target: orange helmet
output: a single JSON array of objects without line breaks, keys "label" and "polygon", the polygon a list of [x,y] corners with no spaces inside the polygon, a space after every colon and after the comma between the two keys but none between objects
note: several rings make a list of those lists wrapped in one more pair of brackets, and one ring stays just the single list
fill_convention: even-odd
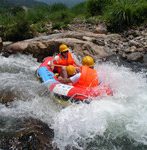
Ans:
[{"label": "orange helmet", "polygon": [[82,60],[82,65],[86,65],[90,67],[94,66],[94,59],[90,56],[85,56]]},{"label": "orange helmet", "polygon": [[76,68],[72,65],[68,65],[66,68],[67,74],[70,76],[74,75],[76,71]]},{"label": "orange helmet", "polygon": [[59,51],[62,52],[68,51],[70,49],[66,46],[68,45],[62,44],[59,46]]}]

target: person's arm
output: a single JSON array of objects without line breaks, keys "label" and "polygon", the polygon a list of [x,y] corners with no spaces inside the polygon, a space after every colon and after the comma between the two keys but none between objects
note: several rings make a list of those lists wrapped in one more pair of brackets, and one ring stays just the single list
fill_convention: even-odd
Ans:
[{"label": "person's arm", "polygon": [[59,59],[59,56],[57,56],[59,55],[55,56],[52,60],[48,62],[48,64],[53,70],[54,66],[54,62],[56,62],[56,65]]},{"label": "person's arm", "polygon": [[73,84],[77,82],[79,79],[81,75],[80,71],[79,73],[75,74],[74,76],[70,77],[70,81],[71,80]]},{"label": "person's arm", "polygon": [[73,76],[69,78],[64,78],[60,77],[58,78],[59,82],[67,84],[65,83],[72,83],[72,84],[77,82],[79,79],[81,75],[81,73],[78,73]]},{"label": "person's arm", "polygon": [[53,65],[55,61],[57,63],[58,63],[59,57],[58,55],[54,57],[52,61]]},{"label": "person's arm", "polygon": [[64,78],[60,77],[58,78],[59,82],[67,84],[65,83],[71,83],[73,82],[69,79],[71,78]]}]

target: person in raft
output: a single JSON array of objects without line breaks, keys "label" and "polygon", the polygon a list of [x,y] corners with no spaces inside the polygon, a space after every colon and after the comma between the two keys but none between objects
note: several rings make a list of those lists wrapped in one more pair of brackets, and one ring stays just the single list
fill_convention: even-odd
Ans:
[{"label": "person in raft", "polygon": [[62,43],[59,47],[59,51],[60,53],[53,58],[51,66],[52,65],[54,67],[53,71],[54,73],[58,73],[61,75],[59,76],[66,77],[67,77],[66,74],[63,73],[66,71],[63,71],[67,68],[65,66],[71,65],[75,66],[79,66],[77,61],[75,61],[75,59],[70,51],[69,47],[67,45],[63,44]]},{"label": "person in raft", "polygon": [[99,82],[97,73],[95,69],[94,68],[94,62],[93,58],[89,56],[85,56],[82,60],[82,65],[80,71],[81,72],[77,72],[76,67],[75,67],[72,65],[67,66],[66,69],[68,76],[68,78],[59,77],[59,79],[58,77],[59,82],[67,84],[72,83],[73,86],[82,87],[95,87],[99,85]]}]

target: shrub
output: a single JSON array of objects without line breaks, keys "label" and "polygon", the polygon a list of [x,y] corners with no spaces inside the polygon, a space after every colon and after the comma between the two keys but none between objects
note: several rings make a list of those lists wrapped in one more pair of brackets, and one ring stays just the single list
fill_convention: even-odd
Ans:
[{"label": "shrub", "polygon": [[145,20],[147,12],[147,6],[145,0],[115,0],[115,1],[111,6],[107,6],[107,7],[105,11],[104,16],[109,24],[109,26],[110,30],[117,31],[121,31],[132,25],[139,24],[143,22]]},{"label": "shrub", "polygon": [[71,12],[77,16],[78,15],[86,15],[87,13],[86,6],[86,2],[81,2],[83,3],[80,3],[71,8]]},{"label": "shrub", "polygon": [[33,36],[31,32],[31,30],[29,22],[25,20],[20,20],[22,21],[18,21],[16,24],[9,26],[8,25],[8,29],[6,28],[5,34],[4,38],[6,39],[4,40],[17,41],[22,40],[30,38],[34,37]]},{"label": "shrub", "polygon": [[36,23],[46,19],[49,13],[49,7],[45,6],[39,6],[41,7],[37,6],[39,7],[35,7],[31,9],[30,8],[26,14],[26,16],[27,20],[28,20],[33,23]]},{"label": "shrub", "polygon": [[110,4],[112,1],[113,0],[87,0],[87,12],[92,16],[101,15],[102,14],[104,9],[106,5]]},{"label": "shrub", "polygon": [[50,6],[49,7],[50,13],[57,12],[58,11],[60,11],[63,10],[61,11],[66,10],[68,9],[67,6],[62,3],[56,3]]},{"label": "shrub", "polygon": [[143,0],[141,0],[139,4],[137,6],[135,10],[136,11],[135,14],[134,18],[136,19],[136,23],[138,23],[142,22],[147,21],[147,1]]},{"label": "shrub", "polygon": [[63,22],[55,22],[54,24],[53,22],[53,27],[51,28],[56,29],[62,29],[67,27],[67,24]]},{"label": "shrub", "polygon": [[88,23],[92,24],[96,24],[105,22],[105,21],[102,16],[94,16],[92,17],[86,18],[85,22]]},{"label": "shrub", "polygon": [[73,17],[73,15],[68,11],[66,11],[62,10],[64,11],[59,11],[51,14],[49,17],[49,18],[53,23],[53,28],[56,29],[56,28],[59,29],[67,26],[67,24],[69,24]]},{"label": "shrub", "polygon": [[25,12],[24,8],[20,7],[21,6],[17,6],[15,7],[14,7],[10,9],[11,14],[15,16],[16,15],[19,13]]},{"label": "shrub", "polygon": [[40,22],[35,23],[37,24],[32,24],[31,27],[31,31],[32,31],[34,35],[38,32],[39,33],[43,33],[48,31],[48,29],[46,27],[47,22],[42,21]]}]

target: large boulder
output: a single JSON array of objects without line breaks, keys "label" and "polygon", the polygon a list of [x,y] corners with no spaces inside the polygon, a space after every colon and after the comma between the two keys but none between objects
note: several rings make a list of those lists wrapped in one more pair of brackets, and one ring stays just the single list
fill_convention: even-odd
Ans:
[{"label": "large boulder", "polygon": [[20,53],[24,53],[25,51],[28,47],[29,42],[23,41],[19,42],[13,43],[9,45],[4,48],[3,52],[7,52],[11,54],[14,54],[19,52]]},{"label": "large boulder", "polygon": [[33,56],[39,59],[40,60],[42,60],[44,57],[51,56],[55,53],[58,53],[59,45],[63,43],[67,44],[74,52],[76,55],[83,56],[87,54],[88,56],[88,54],[94,57],[95,58],[101,58],[106,57],[109,55],[106,51],[104,47],[94,43],[94,40],[95,42],[97,38],[103,37],[103,39],[105,39],[105,35],[93,34],[95,33],[88,32],[84,33],[72,32],[66,32],[64,33],[56,34],[48,36],[44,36],[28,40],[26,40],[14,43],[7,46],[3,49],[3,52],[6,53],[6,52],[10,54],[18,53],[33,54]]}]

